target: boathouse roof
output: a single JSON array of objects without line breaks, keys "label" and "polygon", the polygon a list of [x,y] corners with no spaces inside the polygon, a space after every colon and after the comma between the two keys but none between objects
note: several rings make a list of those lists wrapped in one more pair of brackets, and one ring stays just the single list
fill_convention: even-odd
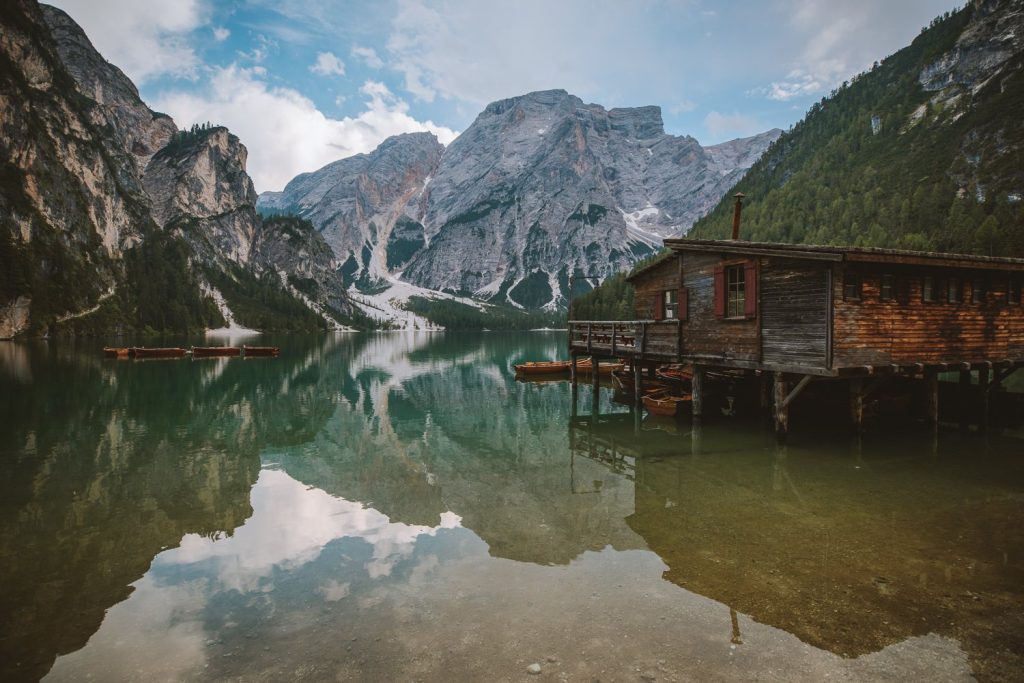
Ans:
[{"label": "boathouse roof", "polygon": [[[891,249],[874,247],[853,247],[725,240],[700,240],[680,238],[664,239],[664,245],[675,252],[694,251],[772,256],[804,260],[840,262],[857,262],[936,266],[956,268],[1017,270],[1024,268],[1024,258],[1001,257]],[[665,259],[661,259],[630,274],[626,280],[632,280],[663,263]]]}]

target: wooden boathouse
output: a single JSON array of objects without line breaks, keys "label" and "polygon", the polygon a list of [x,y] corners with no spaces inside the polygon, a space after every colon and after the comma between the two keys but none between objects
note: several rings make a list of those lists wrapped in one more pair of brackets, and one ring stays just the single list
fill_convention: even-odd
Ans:
[{"label": "wooden boathouse", "polygon": [[635,321],[569,321],[569,350],[573,360],[582,355],[623,359],[633,363],[639,396],[640,368],[675,363],[693,364],[693,416],[703,416],[706,372],[729,371],[762,378],[762,406],[773,408],[777,433],[784,437],[789,425],[789,406],[813,380],[842,380],[849,384],[851,416],[858,428],[862,424],[865,400],[886,376],[919,379],[925,392],[927,420],[938,422],[938,373],[958,370],[962,384],[979,384],[980,413],[984,424],[990,391],[1024,363],[1024,259],[919,252],[887,249],[797,245],[726,240],[667,239],[664,243],[671,254],[628,277],[635,290]]}]

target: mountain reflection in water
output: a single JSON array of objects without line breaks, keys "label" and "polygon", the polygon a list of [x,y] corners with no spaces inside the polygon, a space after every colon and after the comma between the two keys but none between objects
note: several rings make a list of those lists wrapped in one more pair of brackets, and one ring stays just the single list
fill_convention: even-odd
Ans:
[{"label": "mountain reflection in water", "polygon": [[[832,674],[855,678],[1010,679],[1020,670],[1024,477],[1018,440],[943,433],[936,450],[918,434],[877,434],[858,447],[832,435],[795,435],[782,451],[757,424],[712,421],[695,438],[687,424],[638,421],[603,392],[599,418],[572,416],[568,384],[522,384],[512,380],[511,364],[562,355],[564,334],[381,335],[273,339],[286,351],[279,360],[103,361],[92,345],[7,345],[0,347],[0,454],[7,472],[0,485],[1,675],[4,680],[79,680],[289,678],[452,680],[521,678],[530,662],[570,679],[717,678],[819,679]],[[589,387],[580,386],[580,410],[590,411]]]}]

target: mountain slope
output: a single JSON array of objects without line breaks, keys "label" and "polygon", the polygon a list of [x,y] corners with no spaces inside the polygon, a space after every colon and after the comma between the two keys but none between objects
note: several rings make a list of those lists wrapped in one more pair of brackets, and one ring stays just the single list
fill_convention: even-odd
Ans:
[{"label": "mountain slope", "polygon": [[404,135],[387,140],[373,153],[341,160],[315,172],[298,176],[280,193],[265,193],[259,200],[260,211],[295,213],[311,220],[335,250],[347,277],[365,291],[383,287],[396,276],[415,286],[527,308],[563,306],[572,273],[607,275],[648,255],[663,236],[679,235],[716,203],[781,131],[705,148],[691,137],[666,135],[658,107],[605,110],[557,89],[494,102],[444,151],[431,134]]},{"label": "mountain slope", "polygon": [[[812,107],[803,121],[784,134],[735,187],[747,195],[742,231],[744,238],[773,241],[880,246],[1018,256],[1024,254],[1024,117],[1024,1],[979,2],[936,20],[909,45]],[[696,238],[728,237],[732,207],[726,198],[689,233]]]},{"label": "mountain slope", "polygon": [[[347,321],[355,310],[347,300],[332,255],[316,231],[301,231],[301,240],[285,240],[271,249],[253,246],[268,243],[278,228],[263,236],[264,227],[255,211],[256,195],[245,169],[246,148],[224,128],[205,128],[180,133],[170,118],[146,108],[131,80],[97,53],[80,27],[62,11],[27,0],[15,0],[0,7],[0,259],[0,338],[29,333],[153,330],[183,331],[219,325],[224,321],[209,295],[211,278],[217,277],[248,302],[278,302],[276,313],[254,315],[269,327],[325,327]],[[290,281],[283,267],[312,258],[317,262],[303,265],[302,274],[318,280],[303,293]]]}]

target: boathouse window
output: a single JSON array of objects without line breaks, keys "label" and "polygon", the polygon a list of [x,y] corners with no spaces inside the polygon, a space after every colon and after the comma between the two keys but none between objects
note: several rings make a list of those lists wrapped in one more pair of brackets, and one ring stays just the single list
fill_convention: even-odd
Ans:
[{"label": "boathouse window", "polygon": [[925,276],[922,281],[922,301],[925,303],[934,303],[937,301],[935,280],[930,276]]},{"label": "boathouse window", "polygon": [[895,277],[891,274],[883,274],[881,282],[881,295],[880,297],[882,301],[892,301],[895,297]]},{"label": "boathouse window", "polygon": [[972,303],[978,304],[986,302],[986,294],[985,281],[978,279],[972,280],[971,295]]},{"label": "boathouse window", "polygon": [[678,294],[676,290],[667,290],[663,292],[664,309],[664,319],[678,319]]},{"label": "boathouse window", "polygon": [[962,285],[959,279],[951,277],[948,281],[947,286],[947,301],[950,303],[958,303],[962,302]]},{"label": "boathouse window", "polygon": [[858,274],[846,272],[844,276],[843,287],[843,296],[844,300],[861,300],[861,279]]},{"label": "boathouse window", "polygon": [[753,319],[757,317],[757,287],[758,269],[756,260],[750,260],[743,263],[716,267],[714,273],[714,309],[716,317],[727,319]]},{"label": "boathouse window", "polygon": [[1007,300],[1008,304],[1019,305],[1021,302],[1021,285],[1020,281],[1012,279],[1008,281],[1007,294]]},{"label": "boathouse window", "polygon": [[745,279],[744,268],[742,265],[726,267],[727,301],[727,317],[732,318],[744,317],[745,305]]}]

